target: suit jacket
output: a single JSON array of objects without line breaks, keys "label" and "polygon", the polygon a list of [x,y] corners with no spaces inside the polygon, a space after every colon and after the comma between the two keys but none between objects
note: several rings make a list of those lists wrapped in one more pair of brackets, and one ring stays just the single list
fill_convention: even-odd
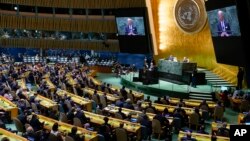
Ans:
[{"label": "suit jacket", "polygon": [[34,131],[37,131],[43,129],[43,124],[37,119],[33,119],[30,121],[30,125],[33,127]]},{"label": "suit jacket", "polygon": [[[125,28],[125,35],[127,35],[131,32],[130,31],[128,24]],[[137,34],[137,27],[133,25],[132,26],[132,33]]]},{"label": "suit jacket", "polygon": [[[231,35],[232,34],[230,26],[228,22],[224,21],[224,23],[225,29],[227,34]],[[217,25],[217,28],[218,36],[222,36],[221,35],[223,31],[223,29],[220,21]]]},{"label": "suit jacket", "polygon": [[84,136],[82,137],[81,138],[78,134],[74,134],[70,133],[67,135],[71,137],[75,140],[73,141],[80,141],[84,140]]}]

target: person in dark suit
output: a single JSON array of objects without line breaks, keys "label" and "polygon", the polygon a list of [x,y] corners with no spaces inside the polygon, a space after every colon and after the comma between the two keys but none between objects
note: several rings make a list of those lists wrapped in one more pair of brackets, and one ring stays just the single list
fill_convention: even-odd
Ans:
[{"label": "person in dark suit", "polygon": [[126,119],[128,117],[122,112],[122,108],[120,106],[117,113],[121,115],[123,119]]},{"label": "person in dark suit", "polygon": [[226,122],[222,124],[222,127],[218,128],[218,131],[217,132],[219,136],[229,137],[229,132],[230,132],[228,128],[227,127],[227,123]]},{"label": "person in dark suit", "polygon": [[243,119],[243,123],[250,122],[250,109],[249,111],[245,116]]},{"label": "person in dark suit", "polygon": [[108,123],[109,119],[108,117],[104,117],[103,121],[104,119],[104,124],[101,125],[99,129],[99,132],[98,133],[104,136],[105,140],[106,141],[111,140],[111,138],[112,128],[110,124]]},{"label": "person in dark suit", "polygon": [[80,137],[81,136],[77,134],[77,127],[72,127],[71,132],[67,135],[71,137],[76,141],[79,141],[84,140],[84,136]]},{"label": "person in dark suit", "polygon": [[229,23],[224,20],[224,15],[223,11],[219,10],[218,13],[218,17],[219,21],[217,25],[217,30],[219,38],[220,37],[226,37],[231,36],[232,33],[231,30]]},{"label": "person in dark suit", "polygon": [[237,87],[240,89],[242,89],[242,83],[244,76],[244,72],[243,68],[239,67],[238,73],[237,76],[238,84],[237,82]]},{"label": "person in dark suit", "polygon": [[197,133],[204,134],[209,134],[209,133],[205,131],[205,126],[203,125],[199,128],[201,129],[197,131]]},{"label": "person in dark suit", "polygon": [[76,110],[75,117],[80,119],[80,120],[82,124],[86,123],[88,119],[86,117],[84,113],[85,112],[82,112],[80,108],[77,108]]},{"label": "person in dark suit", "polygon": [[42,123],[40,122],[37,116],[38,115],[33,114],[35,115],[32,115],[32,120],[31,118],[30,124],[33,128],[35,132],[43,129],[44,122]]},{"label": "person in dark suit", "polygon": [[137,31],[137,27],[133,24],[133,20],[129,18],[127,20],[127,24],[125,28],[125,35],[131,35],[129,36],[133,35],[131,36],[136,35],[138,34]]},{"label": "person in dark suit", "polygon": [[192,135],[190,131],[187,131],[186,134],[187,135],[183,137],[182,136],[181,141],[198,141],[194,138],[192,138]]}]

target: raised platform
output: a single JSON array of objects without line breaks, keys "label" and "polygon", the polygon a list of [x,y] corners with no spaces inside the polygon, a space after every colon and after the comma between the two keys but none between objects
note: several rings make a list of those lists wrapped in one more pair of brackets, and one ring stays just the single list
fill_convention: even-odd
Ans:
[{"label": "raised platform", "polygon": [[122,85],[126,85],[125,86],[134,88],[148,94],[158,96],[162,96],[167,95],[173,97],[183,98],[188,99],[190,98],[190,93],[194,94],[193,95],[194,100],[195,98],[195,94],[197,94],[197,98],[198,97],[202,95],[203,99],[212,100],[212,97],[211,92],[215,91],[214,90],[211,85],[199,85],[195,88],[185,84],[179,84],[172,81],[173,82],[169,81],[159,80],[159,84],[145,85],[142,84],[142,82],[135,82],[133,81],[133,77],[138,77],[138,73],[132,73],[125,75],[121,76],[121,81]]}]

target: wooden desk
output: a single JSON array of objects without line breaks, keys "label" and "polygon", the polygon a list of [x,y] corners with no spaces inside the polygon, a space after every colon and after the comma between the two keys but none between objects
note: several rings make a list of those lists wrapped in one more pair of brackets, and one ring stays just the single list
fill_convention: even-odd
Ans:
[{"label": "wooden desk", "polygon": [[[198,141],[211,141],[211,135],[203,134],[196,133],[192,133],[192,137],[196,139]],[[230,138],[227,137],[217,136],[217,141],[230,141]],[[187,134],[185,132],[181,131],[180,130],[178,137],[178,141],[181,141],[181,138],[185,136]]]},{"label": "wooden desk", "polygon": [[8,131],[1,128],[0,129],[0,140],[5,137],[6,137],[11,141],[29,141],[27,139],[16,134]]},{"label": "wooden desk", "polygon": [[[172,112],[173,114],[174,110],[178,107],[174,106],[161,104],[153,103],[152,102],[152,106],[155,107],[156,110],[162,112],[163,112],[166,107],[171,114]],[[193,113],[194,111],[194,109],[192,108],[183,107],[181,108],[185,110],[187,115],[189,115]],[[148,106],[148,102],[142,102],[142,107],[145,108]],[[202,115],[202,110],[200,110],[200,114]]]},{"label": "wooden desk", "polygon": [[86,107],[87,111],[90,111],[91,113],[92,109],[92,104],[91,100],[86,99],[77,95],[70,93],[64,90],[58,90],[56,93],[61,97],[65,97],[63,96],[67,95],[67,97],[71,97],[71,100],[76,103],[80,105],[84,105]]},{"label": "wooden desk", "polygon": [[[116,128],[120,126],[120,123],[124,123],[124,129],[125,129],[129,132],[136,133],[138,135],[140,133],[141,125],[138,123],[134,123],[127,121],[119,119],[108,117],[109,118],[109,122],[108,123],[114,128]],[[104,122],[104,120],[103,120],[105,116],[96,114],[89,112],[84,111],[86,117],[90,118],[90,122],[95,124],[102,125]]]},{"label": "wooden desk", "polygon": [[[135,99],[135,101],[139,100],[143,100],[144,98],[144,94],[139,92],[133,91],[132,89],[132,93]],[[113,91],[115,91],[117,88],[119,93],[120,92],[120,88],[115,86],[112,86],[111,89]],[[130,89],[126,88],[125,89],[129,94]]]},{"label": "wooden desk", "polygon": [[[55,120],[41,115],[37,115],[39,119],[40,122],[45,122],[44,124],[44,128],[48,130],[51,130],[54,123],[58,123],[59,127],[59,131],[63,133],[70,133],[72,128],[73,127],[75,126],[66,123]],[[84,135],[85,137],[85,141],[98,141],[98,139],[97,132],[90,131],[80,127],[77,127],[78,131],[77,134]]]},{"label": "wooden desk", "polygon": [[13,103],[4,97],[2,96],[0,96],[0,108],[7,112],[10,112],[11,114],[11,119],[15,117],[17,117],[18,113],[18,106],[17,108],[16,104]]},{"label": "wooden desk", "polygon": [[58,109],[58,105],[57,102],[52,101],[52,100],[40,95],[38,95],[37,94],[36,99],[40,101],[40,105],[42,105],[44,107],[51,109]]},{"label": "wooden desk", "polygon": [[[40,101],[40,105],[46,108],[51,109],[58,109],[58,105],[57,102],[56,102],[41,95],[37,94],[36,98],[34,99]],[[28,96],[29,99],[32,95],[33,97],[35,93],[34,91],[29,91],[25,92],[22,92]]]},{"label": "wooden desk", "polygon": [[102,83],[91,76],[88,77],[93,81],[94,84],[99,86],[103,84]]},{"label": "wooden desk", "polygon": [[[211,125],[211,131],[218,131],[219,128],[223,126],[223,123],[217,123],[219,122],[215,123],[217,122],[212,122]],[[227,127],[225,128],[230,129],[230,124],[227,124]]]},{"label": "wooden desk", "polygon": [[[47,86],[50,90],[54,92],[56,90],[56,86],[52,83],[49,77],[50,75],[47,74],[44,76],[43,77],[45,81]],[[47,75],[48,75],[49,76],[45,76]]]},{"label": "wooden desk", "polygon": [[[143,100],[144,98],[144,94],[139,92],[133,91],[133,94],[136,100],[141,100],[139,99]],[[92,80],[94,84],[99,86],[103,84],[102,83],[94,78],[92,77],[90,77]],[[113,86],[109,88],[113,91],[115,91],[117,88],[119,93],[120,88],[116,86]],[[127,88],[126,89],[129,93],[129,89]]]},{"label": "wooden desk", "polygon": [[47,73],[41,77],[44,79],[46,79],[50,77],[50,72]]},{"label": "wooden desk", "polygon": [[90,71],[87,75],[92,77],[96,76],[97,71],[95,70],[90,70]]},{"label": "wooden desk", "polygon": [[21,77],[19,78],[27,78],[29,76],[30,72],[31,71],[27,71],[19,76]]},{"label": "wooden desk", "polygon": [[77,82],[72,78],[72,74],[71,73],[67,73],[66,75],[66,79],[68,83],[72,86],[78,85],[77,84]]},{"label": "wooden desk", "polygon": [[27,88],[26,84],[25,79],[21,79],[17,80],[18,85],[23,89],[27,89]]},{"label": "wooden desk", "polygon": [[[184,99],[183,102],[184,102],[186,106],[191,107],[199,107],[199,106],[202,102],[202,100],[188,99]],[[175,105],[177,105],[179,103],[180,99],[178,98],[170,98],[169,100],[170,104]],[[207,103],[210,109],[214,109],[216,105],[216,103],[212,101],[207,101]]]},{"label": "wooden desk", "polygon": [[[115,102],[120,99],[119,97],[112,94],[106,93],[107,95],[106,94],[108,101]],[[90,88],[82,88],[83,92],[91,95],[92,96],[93,95],[95,90]],[[97,91],[97,94],[100,96],[104,94],[105,93],[101,91]]]},{"label": "wooden desk", "polygon": [[[132,115],[133,118],[137,118],[142,114],[144,114],[140,111],[138,111],[125,108],[122,108],[122,113],[124,113],[127,117],[129,114],[133,114]],[[108,106],[104,108],[104,110],[110,113],[115,114],[117,111],[118,113],[119,107],[115,106],[108,105]],[[154,117],[156,114],[150,113],[146,113],[147,117],[148,116],[150,121],[152,121]],[[169,120],[170,124],[172,123],[173,119],[173,117],[168,117],[167,119]]]}]

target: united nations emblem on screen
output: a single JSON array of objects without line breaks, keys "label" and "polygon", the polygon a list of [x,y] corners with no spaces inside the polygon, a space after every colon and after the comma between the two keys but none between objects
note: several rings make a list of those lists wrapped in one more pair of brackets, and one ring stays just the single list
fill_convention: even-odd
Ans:
[{"label": "united nations emblem on screen", "polygon": [[175,20],[179,28],[183,31],[187,33],[196,33],[202,30],[205,24],[206,24],[207,16],[206,14],[204,0],[177,0],[174,10],[174,12]]}]

